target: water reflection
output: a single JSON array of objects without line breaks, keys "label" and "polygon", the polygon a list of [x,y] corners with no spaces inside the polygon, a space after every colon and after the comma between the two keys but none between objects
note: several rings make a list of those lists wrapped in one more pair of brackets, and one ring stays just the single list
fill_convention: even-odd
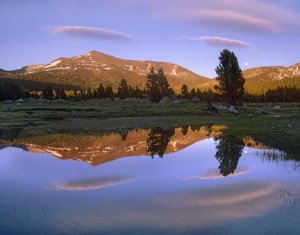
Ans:
[{"label": "water reflection", "polygon": [[52,190],[59,190],[72,191],[93,190],[98,189],[115,186],[116,185],[127,183],[132,178],[126,177],[112,176],[114,177],[102,177],[92,178],[76,179],[65,182],[55,183],[47,189]]},{"label": "water reflection", "polygon": [[128,135],[128,131],[123,131],[119,133],[122,141],[126,141]]},{"label": "water reflection", "polygon": [[146,143],[147,143],[147,150],[149,154],[150,154],[152,158],[157,154],[160,158],[162,158],[166,151],[171,138],[175,133],[175,128],[170,128],[166,129],[160,128],[153,128],[155,129],[151,129],[148,135]]},{"label": "water reflection", "polygon": [[[12,141],[7,140],[3,143],[3,147],[12,146],[17,146],[29,151],[37,153],[50,153],[54,156],[63,160],[70,159],[83,161],[95,166],[99,165],[124,157],[149,155],[153,157],[156,155],[162,157],[166,154],[179,151],[199,141],[206,139],[208,134],[216,136],[223,130],[224,126],[214,126],[209,128],[209,133],[206,125],[204,126],[198,126],[179,128],[170,127],[166,128],[141,129],[129,131],[124,131],[102,135],[64,134],[51,134],[40,136],[21,138],[17,138]],[[184,128],[184,133],[181,132]]]},{"label": "water reflection", "polygon": [[[206,173],[200,176],[195,176],[187,178],[190,179],[197,179],[208,180],[215,179],[213,180],[219,179],[223,179],[224,177],[218,170],[214,169],[210,169],[206,171]],[[235,173],[227,176],[238,176],[246,174],[250,172],[251,170],[251,168],[247,168],[241,167],[243,168],[238,169],[234,172]]]},{"label": "water reflection", "polygon": [[[268,147],[250,137],[241,137],[233,134],[227,130],[225,126],[207,124],[200,126],[184,126],[176,128],[172,127],[164,128],[159,127],[150,129],[125,130],[115,133],[94,135],[74,134],[47,134],[47,135],[22,138],[18,136],[19,131],[12,131],[10,136],[7,132],[0,132],[2,141],[1,142],[2,148],[9,146],[21,147],[26,150],[37,153],[49,153],[58,158],[63,160],[72,159],[86,162],[93,166],[97,166],[109,162],[125,157],[140,156],[150,155],[153,159],[156,154],[161,158],[167,154],[180,151],[197,142],[209,138],[213,137],[216,142],[216,148],[215,157],[219,163],[219,176],[229,176],[235,173],[241,174],[241,172],[235,172],[237,168],[245,146],[261,150],[268,150],[263,152],[265,158],[271,161],[298,159],[289,157],[282,151],[272,150]],[[216,172],[209,172],[206,177],[218,177]]]},{"label": "water reflection", "polygon": [[214,138],[219,142],[216,147],[216,151],[217,149],[215,156],[217,160],[218,160],[220,164],[219,168],[220,172],[223,176],[228,176],[229,174],[233,174],[238,165],[239,160],[242,155],[243,151],[245,144],[244,146],[243,138],[241,138],[237,136],[229,134],[226,134],[226,131],[219,136]]},{"label": "water reflection", "polygon": [[[157,128],[124,132],[101,136],[83,135],[53,134],[45,136],[17,139],[7,145],[23,145],[27,152],[17,148],[8,148],[0,150],[0,234],[157,234],[251,234],[299,234],[300,230],[298,219],[300,215],[299,198],[299,171],[290,171],[293,161],[286,161],[284,165],[273,161],[262,161],[263,156],[271,150],[251,139],[232,136],[220,126],[183,127],[185,128]],[[163,160],[152,160],[149,155],[163,157]],[[79,161],[86,162],[96,167],[92,167]],[[72,159],[78,161],[61,161],[67,159]],[[207,138],[208,135],[215,138]],[[293,210],[287,210],[291,206]]]}]

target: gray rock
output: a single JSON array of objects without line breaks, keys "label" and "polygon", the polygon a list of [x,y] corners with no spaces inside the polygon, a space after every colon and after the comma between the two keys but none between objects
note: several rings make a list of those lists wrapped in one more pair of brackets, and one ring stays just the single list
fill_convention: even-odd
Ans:
[{"label": "gray rock", "polygon": [[28,97],[30,98],[26,98],[25,101],[30,102],[36,102],[38,100],[36,98]]},{"label": "gray rock", "polygon": [[228,110],[230,113],[239,114],[239,113],[235,107],[234,106],[230,106],[228,109]]},{"label": "gray rock", "polygon": [[192,99],[193,102],[197,102],[200,101],[199,97],[194,96]]},{"label": "gray rock", "polygon": [[228,111],[228,107],[222,104],[218,103],[211,103],[209,104],[208,105],[208,110],[212,112],[221,114],[222,113],[227,113]]},{"label": "gray rock", "polygon": [[15,100],[15,102],[20,103],[20,102],[24,102],[24,99],[20,98],[20,99]]},{"label": "gray rock", "polygon": [[273,107],[273,110],[280,110],[281,107],[278,105],[277,105]]},{"label": "gray rock", "polygon": [[159,104],[170,104],[172,102],[172,98],[168,97],[169,96],[164,96],[159,102]]}]

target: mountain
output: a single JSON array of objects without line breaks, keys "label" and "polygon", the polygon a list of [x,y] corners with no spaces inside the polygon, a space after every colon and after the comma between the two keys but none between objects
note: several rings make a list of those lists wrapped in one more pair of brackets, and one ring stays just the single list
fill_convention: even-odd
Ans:
[{"label": "mountain", "polygon": [[259,67],[245,70],[243,73],[246,81],[245,86],[246,90],[251,93],[255,93],[259,94],[263,93],[269,89],[275,89],[281,86],[287,86],[300,87],[300,63],[298,63],[288,67],[282,66],[277,66]]},{"label": "mountain", "polygon": [[280,66],[276,66],[260,67],[249,69],[243,71],[244,76],[248,79],[258,78],[262,81],[268,81],[281,80],[287,78],[295,77],[300,76],[300,63],[298,63],[288,67]]},{"label": "mountain", "polygon": [[[26,66],[18,70],[8,71],[0,69],[0,80],[10,80],[18,85],[27,89],[42,89],[48,84],[55,86],[63,86],[67,89],[78,89],[80,88],[87,89],[88,87],[97,88],[101,82],[105,85],[111,85],[115,90],[122,79],[126,79],[129,85],[144,88],[146,83],[146,76],[152,67],[156,70],[162,67],[166,75],[171,86],[176,92],[180,92],[181,86],[185,83],[189,89],[198,88],[201,90],[212,88],[218,82],[214,79],[211,79],[198,75],[187,69],[177,64],[166,62],[131,60],[122,59],[93,50],[86,54],[69,58],[65,57],[58,58],[47,64],[39,64]],[[281,86],[293,86],[300,87],[300,62],[289,67],[279,66],[260,67],[244,70],[243,73],[246,81],[245,85],[246,91],[252,94],[263,94],[269,89],[275,89]]]},{"label": "mountain", "polygon": [[126,79],[129,85],[136,86],[141,88],[145,87],[146,81],[146,76],[152,67],[156,70],[162,67],[166,74],[171,87],[178,92],[184,83],[188,85],[188,87],[200,88],[209,84],[211,80],[203,76],[198,75],[174,63],[136,60],[127,60],[118,58],[102,53],[95,51],[91,51],[84,55],[68,58],[64,57],[58,58],[46,65],[35,65],[24,67],[18,71],[11,71],[10,75],[7,78],[22,80],[28,80],[38,82],[51,84],[75,86],[86,89],[89,87],[94,88],[98,87],[100,82],[106,85],[111,85],[116,89],[121,79]]}]

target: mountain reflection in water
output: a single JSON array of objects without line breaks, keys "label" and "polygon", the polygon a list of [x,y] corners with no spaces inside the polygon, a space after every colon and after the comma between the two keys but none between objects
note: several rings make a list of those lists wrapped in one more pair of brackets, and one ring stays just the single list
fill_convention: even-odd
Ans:
[{"label": "mountain reflection in water", "polygon": [[241,137],[231,134],[227,134],[225,126],[215,125],[204,125],[202,126],[185,126],[178,128],[171,127],[167,128],[138,129],[129,131],[124,131],[104,135],[58,134],[54,134],[32,137],[11,139],[11,136],[2,143],[2,147],[15,146],[23,148],[24,150],[36,153],[49,153],[58,158],[63,160],[70,159],[86,162],[93,166],[99,165],[124,157],[150,155],[153,159],[157,154],[161,159],[166,154],[179,151],[199,141],[213,137],[217,144],[215,157],[219,162],[219,173],[224,176],[227,176],[234,173],[238,165],[239,160],[243,152],[244,146],[260,149],[269,149],[262,144],[257,142],[250,137]]},{"label": "mountain reflection in water", "polygon": [[149,234],[299,234],[300,230],[298,219],[300,215],[299,198],[299,172],[293,168],[296,161],[288,160],[281,164],[276,157],[284,153],[269,148],[250,137],[233,136],[224,126],[206,126],[185,126],[181,128],[164,128],[142,129],[102,135],[91,135],[51,134],[42,136],[22,138],[18,137],[3,141],[0,153],[0,188],[1,192],[0,209],[0,234]]}]

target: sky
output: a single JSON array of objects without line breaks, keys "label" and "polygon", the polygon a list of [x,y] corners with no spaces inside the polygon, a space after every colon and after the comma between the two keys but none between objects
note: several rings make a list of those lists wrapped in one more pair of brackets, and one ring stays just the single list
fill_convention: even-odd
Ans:
[{"label": "sky", "polygon": [[8,70],[16,69],[31,64],[46,64],[60,57],[69,57],[84,54],[91,50],[95,50],[125,59],[130,59],[163,61],[176,63],[196,73],[209,77],[214,77],[220,51],[226,48],[235,52],[241,68],[244,69],[261,66],[282,65],[287,66],[300,62],[300,0],[164,0],[28,0],[0,0],[0,27],[1,31],[0,44],[0,68]]}]

